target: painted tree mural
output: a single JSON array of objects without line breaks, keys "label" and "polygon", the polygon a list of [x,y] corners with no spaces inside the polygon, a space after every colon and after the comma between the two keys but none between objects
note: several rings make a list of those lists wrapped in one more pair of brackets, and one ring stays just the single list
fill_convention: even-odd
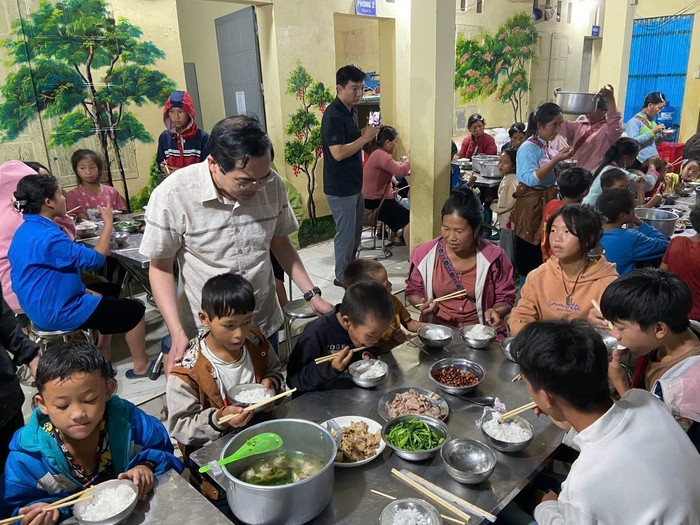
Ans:
[{"label": "painted tree mural", "polygon": [[152,137],[129,109],[132,104],[140,106],[147,102],[161,104],[175,88],[175,83],[152,66],[166,55],[151,42],[141,40],[142,30],[123,19],[114,19],[106,0],[64,0],[53,3],[48,0],[41,0],[37,10],[12,23],[12,36],[1,43],[10,57],[10,65],[20,66],[17,70],[9,74],[0,89],[3,100],[0,104],[0,140],[13,140],[34,120],[41,116],[58,118],[48,141],[50,147],[72,147],[80,140],[96,135],[108,169],[109,184],[113,183],[113,170],[116,165],[128,202],[129,198],[121,150],[129,140],[152,142]]},{"label": "painted tree mural", "polygon": [[285,141],[285,162],[293,168],[294,174],[304,173],[307,179],[307,191],[308,195],[307,208],[308,217],[313,227],[317,225],[316,207],[314,197],[314,193],[316,186],[316,170],[318,161],[322,154],[321,128],[317,113],[323,113],[326,107],[334,98],[332,92],[321,83],[315,81],[299,62],[287,80],[286,94],[295,95],[301,106],[291,115],[284,132],[291,137]]},{"label": "painted tree mural", "polygon": [[530,15],[526,13],[519,13],[505,21],[493,35],[487,32],[483,33],[479,39],[470,39],[458,38],[456,45],[455,88],[459,92],[462,102],[484,99],[494,95],[501,102],[511,104],[515,121],[523,121],[523,100],[530,89],[527,68],[528,62],[536,59],[535,48],[537,41],[537,31]]}]

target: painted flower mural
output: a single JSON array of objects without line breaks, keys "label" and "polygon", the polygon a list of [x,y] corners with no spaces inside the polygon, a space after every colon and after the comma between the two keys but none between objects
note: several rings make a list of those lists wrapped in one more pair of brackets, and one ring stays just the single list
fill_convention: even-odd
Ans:
[{"label": "painted flower mural", "polygon": [[295,113],[291,114],[285,129],[285,134],[291,137],[285,141],[285,162],[293,168],[293,172],[297,177],[301,172],[306,176],[308,197],[307,206],[308,217],[312,226],[317,226],[316,207],[314,197],[316,185],[316,170],[319,159],[322,155],[320,122],[317,113],[323,113],[326,107],[334,98],[332,92],[321,83],[315,81],[299,62],[287,80],[287,94],[295,96],[301,105]]},{"label": "painted flower mural", "polygon": [[523,121],[523,100],[530,89],[527,70],[528,62],[536,59],[535,48],[537,41],[537,31],[528,13],[519,13],[505,21],[493,34],[485,32],[477,39],[458,39],[456,45],[455,86],[463,102],[487,98],[493,95],[501,102],[511,104],[515,121]]}]

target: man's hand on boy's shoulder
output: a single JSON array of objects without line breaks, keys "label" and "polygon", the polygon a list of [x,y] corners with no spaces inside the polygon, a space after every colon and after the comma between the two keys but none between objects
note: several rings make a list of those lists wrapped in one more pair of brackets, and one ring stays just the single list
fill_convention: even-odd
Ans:
[{"label": "man's hand on boy's shoulder", "polygon": [[154,487],[154,475],[152,470],[145,465],[138,465],[118,475],[118,479],[130,479],[137,487],[139,495],[139,499],[144,500]]},{"label": "man's hand on boy's shoulder", "polygon": [[21,508],[18,515],[25,515],[21,522],[22,525],[52,525],[58,522],[60,515],[59,510],[43,511],[43,507],[48,506],[51,502],[38,502],[25,507]]}]

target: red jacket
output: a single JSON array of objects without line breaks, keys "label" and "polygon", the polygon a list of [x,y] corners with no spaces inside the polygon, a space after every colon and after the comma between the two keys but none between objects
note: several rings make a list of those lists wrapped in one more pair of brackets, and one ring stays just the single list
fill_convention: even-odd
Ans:
[{"label": "red jacket", "polygon": [[491,155],[497,155],[497,148],[494,137],[484,132],[475,142],[471,134],[464,138],[459,153],[459,157],[470,159],[476,154]]},{"label": "red jacket", "polygon": [[[186,91],[176,91],[168,98],[163,111],[163,121],[166,128],[159,137],[156,161],[159,166],[166,159],[169,166],[179,168],[204,161],[209,154],[209,134],[199,129],[195,122],[195,109],[191,96]],[[174,107],[180,107],[189,115],[190,121],[182,133],[178,133],[170,120],[169,110]]]}]

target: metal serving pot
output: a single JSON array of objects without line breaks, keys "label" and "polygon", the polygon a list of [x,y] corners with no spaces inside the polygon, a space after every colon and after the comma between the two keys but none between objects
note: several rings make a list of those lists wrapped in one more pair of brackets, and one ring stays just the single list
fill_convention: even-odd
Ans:
[{"label": "metal serving pot", "polygon": [[644,222],[655,228],[667,237],[671,237],[674,233],[676,222],[679,217],[677,214],[667,211],[659,209],[647,208],[636,208],[635,211],[636,216]]},{"label": "metal serving pot", "polygon": [[498,168],[499,161],[487,160],[482,162],[481,175],[486,178],[502,178],[503,176]]},{"label": "metal serving pot", "polygon": [[481,173],[483,167],[483,163],[487,161],[498,161],[500,157],[492,155],[487,155],[479,154],[481,155],[476,155],[472,157],[473,171]]},{"label": "metal serving pot", "polygon": [[239,520],[249,525],[299,525],[307,522],[319,515],[328,504],[332,496],[334,481],[334,464],[337,448],[336,442],[328,430],[313,422],[296,419],[278,419],[255,425],[240,432],[229,441],[222,451],[221,459],[232,454],[249,439],[264,432],[273,432],[280,435],[284,443],[280,449],[272,453],[285,452],[303,452],[315,456],[324,462],[324,467],[316,474],[304,480],[291,484],[279,486],[260,486],[244,482],[237,478],[249,465],[262,456],[255,456],[224,466],[224,474],[228,481],[226,492],[227,501],[232,511]]},{"label": "metal serving pot", "polygon": [[557,105],[559,105],[563,113],[567,114],[578,115],[590,113],[596,109],[597,103],[601,95],[596,93],[573,92],[557,91],[555,94],[555,101]]}]

